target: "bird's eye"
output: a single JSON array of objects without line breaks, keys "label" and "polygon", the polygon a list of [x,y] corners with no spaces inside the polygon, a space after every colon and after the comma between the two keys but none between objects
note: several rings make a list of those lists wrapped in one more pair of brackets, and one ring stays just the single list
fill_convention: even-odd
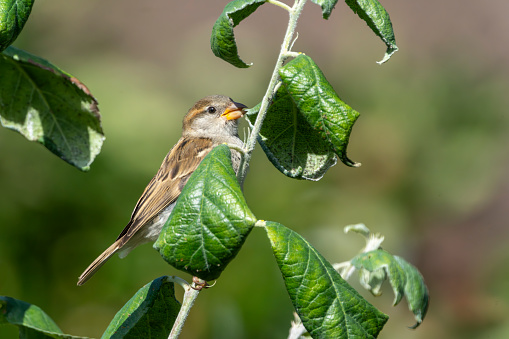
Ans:
[{"label": "bird's eye", "polygon": [[207,112],[212,114],[216,112],[216,108],[212,106],[210,106],[207,108]]}]

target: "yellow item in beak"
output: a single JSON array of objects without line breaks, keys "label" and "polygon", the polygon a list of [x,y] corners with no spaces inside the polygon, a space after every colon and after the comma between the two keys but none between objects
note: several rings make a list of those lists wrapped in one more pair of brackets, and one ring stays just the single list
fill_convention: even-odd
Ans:
[{"label": "yellow item in beak", "polygon": [[225,112],[221,114],[222,117],[226,117],[227,120],[233,120],[237,119],[241,117],[245,114],[244,108],[248,107],[240,103],[234,102],[230,105],[230,106],[226,108]]}]

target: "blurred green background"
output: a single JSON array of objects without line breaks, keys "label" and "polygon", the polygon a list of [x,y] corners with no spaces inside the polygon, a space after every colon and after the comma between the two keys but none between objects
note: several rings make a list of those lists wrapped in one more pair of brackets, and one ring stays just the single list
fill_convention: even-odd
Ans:
[{"label": "blurred green background", "polygon": [[[296,181],[282,176],[257,149],[244,187],[247,200],[257,218],[278,221],[302,234],[332,263],[350,259],[365,243],[359,236],[342,234],[343,226],[360,222],[385,235],[384,249],[406,258],[421,270],[431,292],[431,304],[426,320],[416,331],[406,328],[415,322],[404,301],[392,308],[392,291],[386,286],[383,297],[364,296],[391,317],[379,338],[509,338],[508,257],[509,176],[508,135],[509,76],[508,4],[506,0],[479,2],[455,0],[405,1],[385,0],[381,2],[390,13],[400,51],[381,67],[374,62],[383,58],[385,46],[345,4],[339,1],[328,22],[322,19],[320,8],[309,2],[301,18],[294,50],[305,52],[316,61],[343,100],[361,113],[352,133],[348,156],[364,165],[357,169],[337,165],[319,182]],[[241,59],[255,64],[249,69],[237,69],[214,57],[209,48],[210,29],[227,1],[100,1],[38,0],[16,46],[45,58],[84,81],[99,101],[106,138],[103,149],[88,173],[83,173],[60,160],[38,144],[28,142],[19,135],[6,129],[0,129],[0,293],[41,306],[68,334],[99,337],[116,312],[144,284],[161,275],[176,274],[191,279],[167,265],[148,244],[137,249],[124,260],[113,257],[84,287],[76,287],[77,277],[97,255],[113,242],[125,225],[138,198],[170,147],[179,139],[182,117],[196,100],[210,94],[225,94],[251,107],[263,97],[284,33],[288,14],[278,8],[265,4],[235,29]],[[181,338],[286,338],[293,311],[263,230],[255,229],[239,254],[214,286],[200,295]],[[0,327],[0,338],[16,337],[15,328]]]}]

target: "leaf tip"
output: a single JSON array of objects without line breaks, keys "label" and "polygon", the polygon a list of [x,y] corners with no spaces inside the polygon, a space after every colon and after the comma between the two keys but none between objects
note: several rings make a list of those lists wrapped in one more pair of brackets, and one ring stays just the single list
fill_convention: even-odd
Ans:
[{"label": "leaf tip", "polygon": [[341,161],[346,165],[350,167],[357,168],[361,167],[362,164],[360,162],[356,162],[351,160],[345,156],[344,157],[340,157]]},{"label": "leaf tip", "polygon": [[351,232],[357,233],[362,235],[367,238],[368,238],[371,233],[370,229],[362,223],[358,223],[360,224],[349,225],[344,227],[344,233],[347,234]]},{"label": "leaf tip", "polygon": [[238,68],[249,68],[254,65],[253,64],[251,61],[251,63],[247,63],[242,60],[239,57],[239,62],[233,62],[227,61],[229,62],[234,66]]},{"label": "leaf tip", "polygon": [[422,323],[422,319],[418,319],[416,323],[412,326],[410,326],[407,328],[414,330],[418,328],[421,324]]},{"label": "leaf tip", "polygon": [[393,45],[389,47],[386,52],[383,59],[379,61],[375,62],[380,65],[381,65],[388,61],[392,56],[393,54],[399,50],[399,48],[395,45]]}]

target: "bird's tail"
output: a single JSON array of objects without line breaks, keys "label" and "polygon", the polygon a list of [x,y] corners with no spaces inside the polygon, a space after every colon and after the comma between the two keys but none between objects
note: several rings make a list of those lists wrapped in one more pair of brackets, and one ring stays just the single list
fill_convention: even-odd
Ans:
[{"label": "bird's tail", "polygon": [[120,247],[119,241],[117,240],[89,265],[87,269],[80,275],[77,285],[80,286],[90,279],[91,277],[111,256],[117,252]]}]

